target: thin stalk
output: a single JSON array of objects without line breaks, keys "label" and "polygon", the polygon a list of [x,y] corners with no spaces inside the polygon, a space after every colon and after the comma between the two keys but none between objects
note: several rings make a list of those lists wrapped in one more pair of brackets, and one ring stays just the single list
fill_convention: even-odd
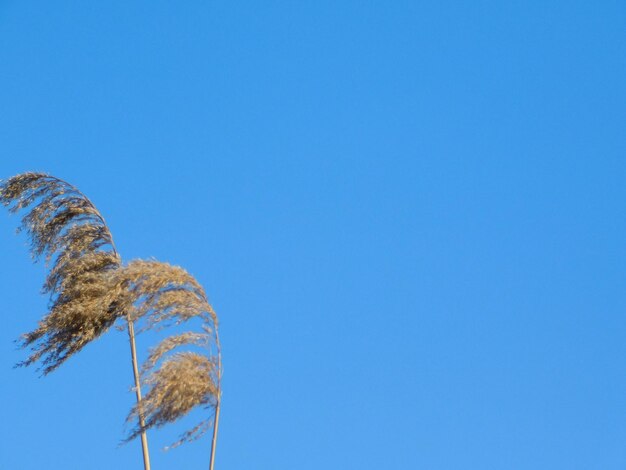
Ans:
[{"label": "thin stalk", "polygon": [[210,464],[210,470],[213,470],[214,468],[215,453],[217,441],[217,436],[219,421],[220,408],[220,404],[221,396],[218,396],[217,402],[215,410],[215,414],[212,439],[211,451]]},{"label": "thin stalk", "polygon": [[144,466],[144,470],[150,470],[150,460],[148,447],[147,436],[145,429],[145,422],[141,403],[142,397],[140,385],[140,379],[137,360],[135,341],[134,324],[129,314],[127,319],[129,339],[131,351],[132,364],[134,377],[136,397],[138,406],[138,411],[139,423],[142,430],[141,433],[141,440]]},{"label": "thin stalk", "polygon": [[210,470],[214,470],[215,452],[216,450],[220,411],[221,399],[221,379],[222,373],[221,350],[218,333],[218,328],[217,323],[214,325],[215,331],[215,336],[217,351],[218,366],[217,385],[217,392],[215,412],[212,437],[210,461]]}]

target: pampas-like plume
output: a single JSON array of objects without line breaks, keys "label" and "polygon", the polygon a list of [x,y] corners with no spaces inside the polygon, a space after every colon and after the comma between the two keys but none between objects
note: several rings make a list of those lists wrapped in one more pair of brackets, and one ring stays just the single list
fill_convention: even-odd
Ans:
[{"label": "pampas-like plume", "polygon": [[63,181],[43,173],[25,173],[11,178],[0,185],[0,202],[13,213],[23,210],[27,210],[19,230],[27,231],[31,244],[31,253],[35,259],[44,258],[50,268],[43,290],[51,295],[49,310],[36,329],[22,336],[21,346],[31,348],[32,354],[19,365],[30,365],[40,360],[43,375],[53,371],[74,354],[106,331],[122,313],[115,302],[121,293],[111,285],[109,274],[120,266],[120,260],[114,248],[111,235],[102,215],[88,199],[74,187]]},{"label": "pampas-like plume", "polygon": [[[221,355],[216,316],[201,285],[182,268],[155,261],[134,261],[123,267],[104,218],[89,199],[67,182],[43,173],[23,173],[0,184],[0,202],[12,212],[27,210],[20,228],[29,234],[34,259],[44,258],[49,269],[43,290],[50,295],[50,309],[36,329],[22,336],[22,346],[31,348],[32,354],[19,365],[30,365],[39,361],[44,374],[48,374],[91,341],[103,334],[120,318],[124,318],[128,329],[137,400],[128,417],[135,425],[126,440],[131,440],[141,435],[145,470],[150,469],[146,430],[176,421],[198,406],[212,409],[214,414],[184,433],[174,446],[198,438],[213,424],[210,465],[213,470],[221,399]],[[152,349],[140,372],[137,365],[134,325],[138,321],[141,331],[181,324],[195,318],[202,323],[203,333],[188,332],[167,337]],[[183,347],[203,348],[204,354],[193,350],[173,351]],[[142,399],[141,382],[147,387],[147,394]]]},{"label": "pampas-like plume", "polygon": [[[119,277],[118,283],[126,285],[126,303],[132,306],[132,318],[144,324],[143,328],[159,329],[172,324],[180,324],[197,317],[202,323],[203,333],[186,332],[167,337],[152,349],[142,368],[142,382],[147,388],[147,394],[130,412],[128,420],[136,423],[126,440],[132,440],[145,430],[154,427],[158,428],[181,418],[198,406],[214,410],[213,415],[184,433],[172,447],[198,438],[207,430],[212,421],[216,427],[220,393],[221,363],[219,339],[217,332],[217,318],[201,286],[191,275],[181,268],[154,261],[139,261],[131,263],[115,272]],[[189,346],[202,347],[204,354],[193,351],[171,352]],[[138,419],[141,415],[145,418],[144,426]]]}]

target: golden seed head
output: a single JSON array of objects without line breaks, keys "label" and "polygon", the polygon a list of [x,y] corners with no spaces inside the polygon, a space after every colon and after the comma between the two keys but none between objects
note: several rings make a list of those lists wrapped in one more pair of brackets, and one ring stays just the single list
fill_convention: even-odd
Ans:
[{"label": "golden seed head", "polygon": [[[136,423],[126,440],[131,440],[147,429],[162,426],[183,417],[196,407],[215,408],[220,396],[221,363],[220,348],[217,332],[217,318],[200,283],[182,268],[155,261],[134,260],[123,266],[103,217],[90,200],[73,186],[55,177],[41,173],[23,173],[0,183],[0,202],[12,212],[25,211],[20,228],[30,237],[32,255],[36,259],[44,258],[49,269],[43,288],[50,296],[49,311],[40,321],[36,329],[21,336],[21,346],[30,348],[32,354],[19,365],[30,365],[38,362],[44,374],[51,372],[89,343],[104,333],[120,318],[140,325],[139,331],[181,324],[195,318],[201,320],[203,333],[188,332],[167,337],[152,349],[142,368],[141,379],[148,391],[143,398],[131,411],[127,419]],[[174,446],[201,436],[210,424],[210,417],[185,432]],[[178,349],[191,346],[204,348],[205,353]],[[144,425],[140,424],[139,416],[143,417]]]}]

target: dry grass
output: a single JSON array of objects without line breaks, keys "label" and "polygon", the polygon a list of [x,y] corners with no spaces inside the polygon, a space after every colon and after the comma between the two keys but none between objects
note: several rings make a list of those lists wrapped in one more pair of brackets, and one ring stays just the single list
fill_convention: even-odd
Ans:
[{"label": "dry grass", "polygon": [[35,259],[45,258],[50,270],[44,285],[44,291],[50,294],[49,311],[39,323],[36,329],[21,336],[21,346],[31,348],[32,354],[19,365],[29,365],[41,361],[40,367],[44,374],[51,372],[86,345],[109,329],[120,313],[114,299],[120,294],[111,288],[110,273],[120,266],[120,260],[113,247],[111,235],[102,216],[91,202],[75,188],[67,183],[51,176],[39,173],[26,173],[11,178],[0,185],[0,202],[9,208],[11,212],[25,211],[20,229],[28,233],[31,244],[31,253]]},{"label": "dry grass", "polygon": [[[148,391],[141,403],[145,421],[145,429],[162,426],[175,421],[186,415],[193,409],[199,406],[215,407],[218,387],[214,379],[216,372],[216,364],[206,356],[191,352],[181,352],[175,354],[163,361],[160,366],[144,376],[143,381],[148,387]],[[182,435],[179,441],[170,447],[174,447],[184,442],[193,440],[201,436],[206,430],[211,421],[210,417],[204,420]],[[140,435],[142,428],[136,424],[126,440],[131,440]],[[128,417],[128,421],[137,421],[139,406],[135,405]]]},{"label": "dry grass", "polygon": [[118,284],[123,285],[126,292],[134,307],[131,311],[131,318],[135,321],[140,321],[142,330],[153,328],[159,329],[172,324],[179,324],[195,317],[200,317],[208,323],[214,323],[216,319],[215,314],[208,302],[205,292],[197,281],[182,268],[157,261],[134,260],[115,272],[118,279]]},{"label": "dry grass", "polygon": [[[221,360],[216,316],[201,285],[182,268],[159,262],[137,260],[123,266],[114,246],[110,232],[103,217],[88,198],[70,184],[49,175],[38,173],[25,173],[0,183],[0,202],[14,212],[25,211],[20,229],[29,235],[32,255],[36,259],[44,258],[49,269],[43,289],[50,297],[49,311],[34,330],[22,336],[21,346],[31,348],[31,355],[19,365],[39,364],[44,374],[51,372],[91,341],[103,334],[121,317],[129,323],[129,334],[135,321],[140,325],[139,331],[156,330],[198,319],[202,322],[203,333],[188,332],[168,337],[151,350],[141,372],[141,383],[147,387],[146,395],[130,412],[128,420],[135,423],[126,440],[131,440],[153,427],[158,428],[181,418],[198,406],[217,410],[220,394]],[[175,445],[197,438],[205,432],[211,421],[210,417],[183,434]],[[198,353],[199,346],[204,353]]]},{"label": "dry grass", "polygon": [[[195,318],[202,320],[204,333],[188,332],[167,337],[151,350],[148,357],[142,366],[142,383],[148,391],[142,401],[131,410],[127,420],[135,423],[126,441],[131,440],[140,435],[143,430],[162,426],[180,419],[196,407],[214,408],[217,402],[219,390],[218,362],[215,352],[219,346],[215,332],[217,327],[215,314],[198,282],[182,268],[159,262],[137,260],[118,270],[119,283],[125,284],[126,303],[132,306],[132,318],[144,325],[142,329],[159,329],[172,324],[180,324]],[[210,422],[210,417],[183,434],[174,446],[197,438],[205,432]],[[180,348],[189,346],[202,347],[206,354],[191,351],[171,352]],[[141,427],[138,418],[141,411],[146,424]]]}]

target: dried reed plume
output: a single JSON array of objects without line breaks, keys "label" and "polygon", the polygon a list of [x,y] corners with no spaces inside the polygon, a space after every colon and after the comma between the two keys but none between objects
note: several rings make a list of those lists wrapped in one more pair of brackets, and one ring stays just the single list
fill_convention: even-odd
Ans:
[{"label": "dried reed plume", "polygon": [[0,185],[0,202],[13,213],[23,210],[27,211],[18,230],[27,231],[31,244],[31,252],[34,259],[44,258],[50,269],[42,290],[50,295],[49,311],[39,323],[36,329],[21,336],[21,346],[31,348],[32,354],[19,365],[30,365],[40,360],[43,374],[47,374],[55,369],[90,342],[105,332],[122,313],[115,302],[120,293],[111,287],[109,274],[120,266],[120,259],[114,249],[110,232],[102,216],[91,202],[75,188],[67,183],[51,176],[38,173],[26,173],[11,178]]},{"label": "dried reed plume", "polygon": [[[176,421],[197,407],[212,409],[214,414],[183,434],[174,446],[198,438],[213,424],[210,466],[213,470],[221,397],[221,356],[216,316],[200,284],[183,269],[155,261],[133,261],[123,266],[103,217],[90,200],[69,183],[43,173],[23,173],[0,183],[0,201],[14,213],[26,209],[20,229],[26,231],[30,239],[32,256],[36,259],[44,258],[49,269],[43,290],[50,295],[49,311],[34,330],[22,336],[21,345],[31,349],[30,357],[18,365],[29,365],[39,362],[44,375],[54,370],[84,346],[104,333],[120,318],[124,319],[128,329],[137,401],[127,418],[135,424],[125,441],[141,436],[145,470],[150,468],[146,431]],[[149,329],[156,330],[185,323],[192,319],[200,320],[202,333],[188,332],[167,337],[153,348],[139,373],[136,357],[134,323],[139,325],[139,332]],[[141,396],[141,383],[147,387],[146,397]]]},{"label": "dried reed plume", "polygon": [[[142,329],[159,329],[174,324],[179,325],[195,318],[201,321],[203,333],[187,332],[167,337],[152,349],[141,370],[142,383],[146,385],[148,391],[144,399],[131,410],[127,420],[136,422],[127,440],[132,440],[144,430],[173,422],[184,416],[197,407],[214,409],[213,418],[209,417],[183,434],[173,446],[196,439],[204,433],[212,422],[216,425],[217,414],[220,395],[220,360],[219,339],[217,335],[217,319],[203,289],[193,277],[181,268],[154,261],[139,261],[131,263],[117,271],[120,283],[126,283],[126,303],[132,306],[132,318],[142,324]],[[201,347],[205,354],[193,351],[171,352],[181,347]],[[143,415],[145,422],[143,427],[137,418]]]}]

